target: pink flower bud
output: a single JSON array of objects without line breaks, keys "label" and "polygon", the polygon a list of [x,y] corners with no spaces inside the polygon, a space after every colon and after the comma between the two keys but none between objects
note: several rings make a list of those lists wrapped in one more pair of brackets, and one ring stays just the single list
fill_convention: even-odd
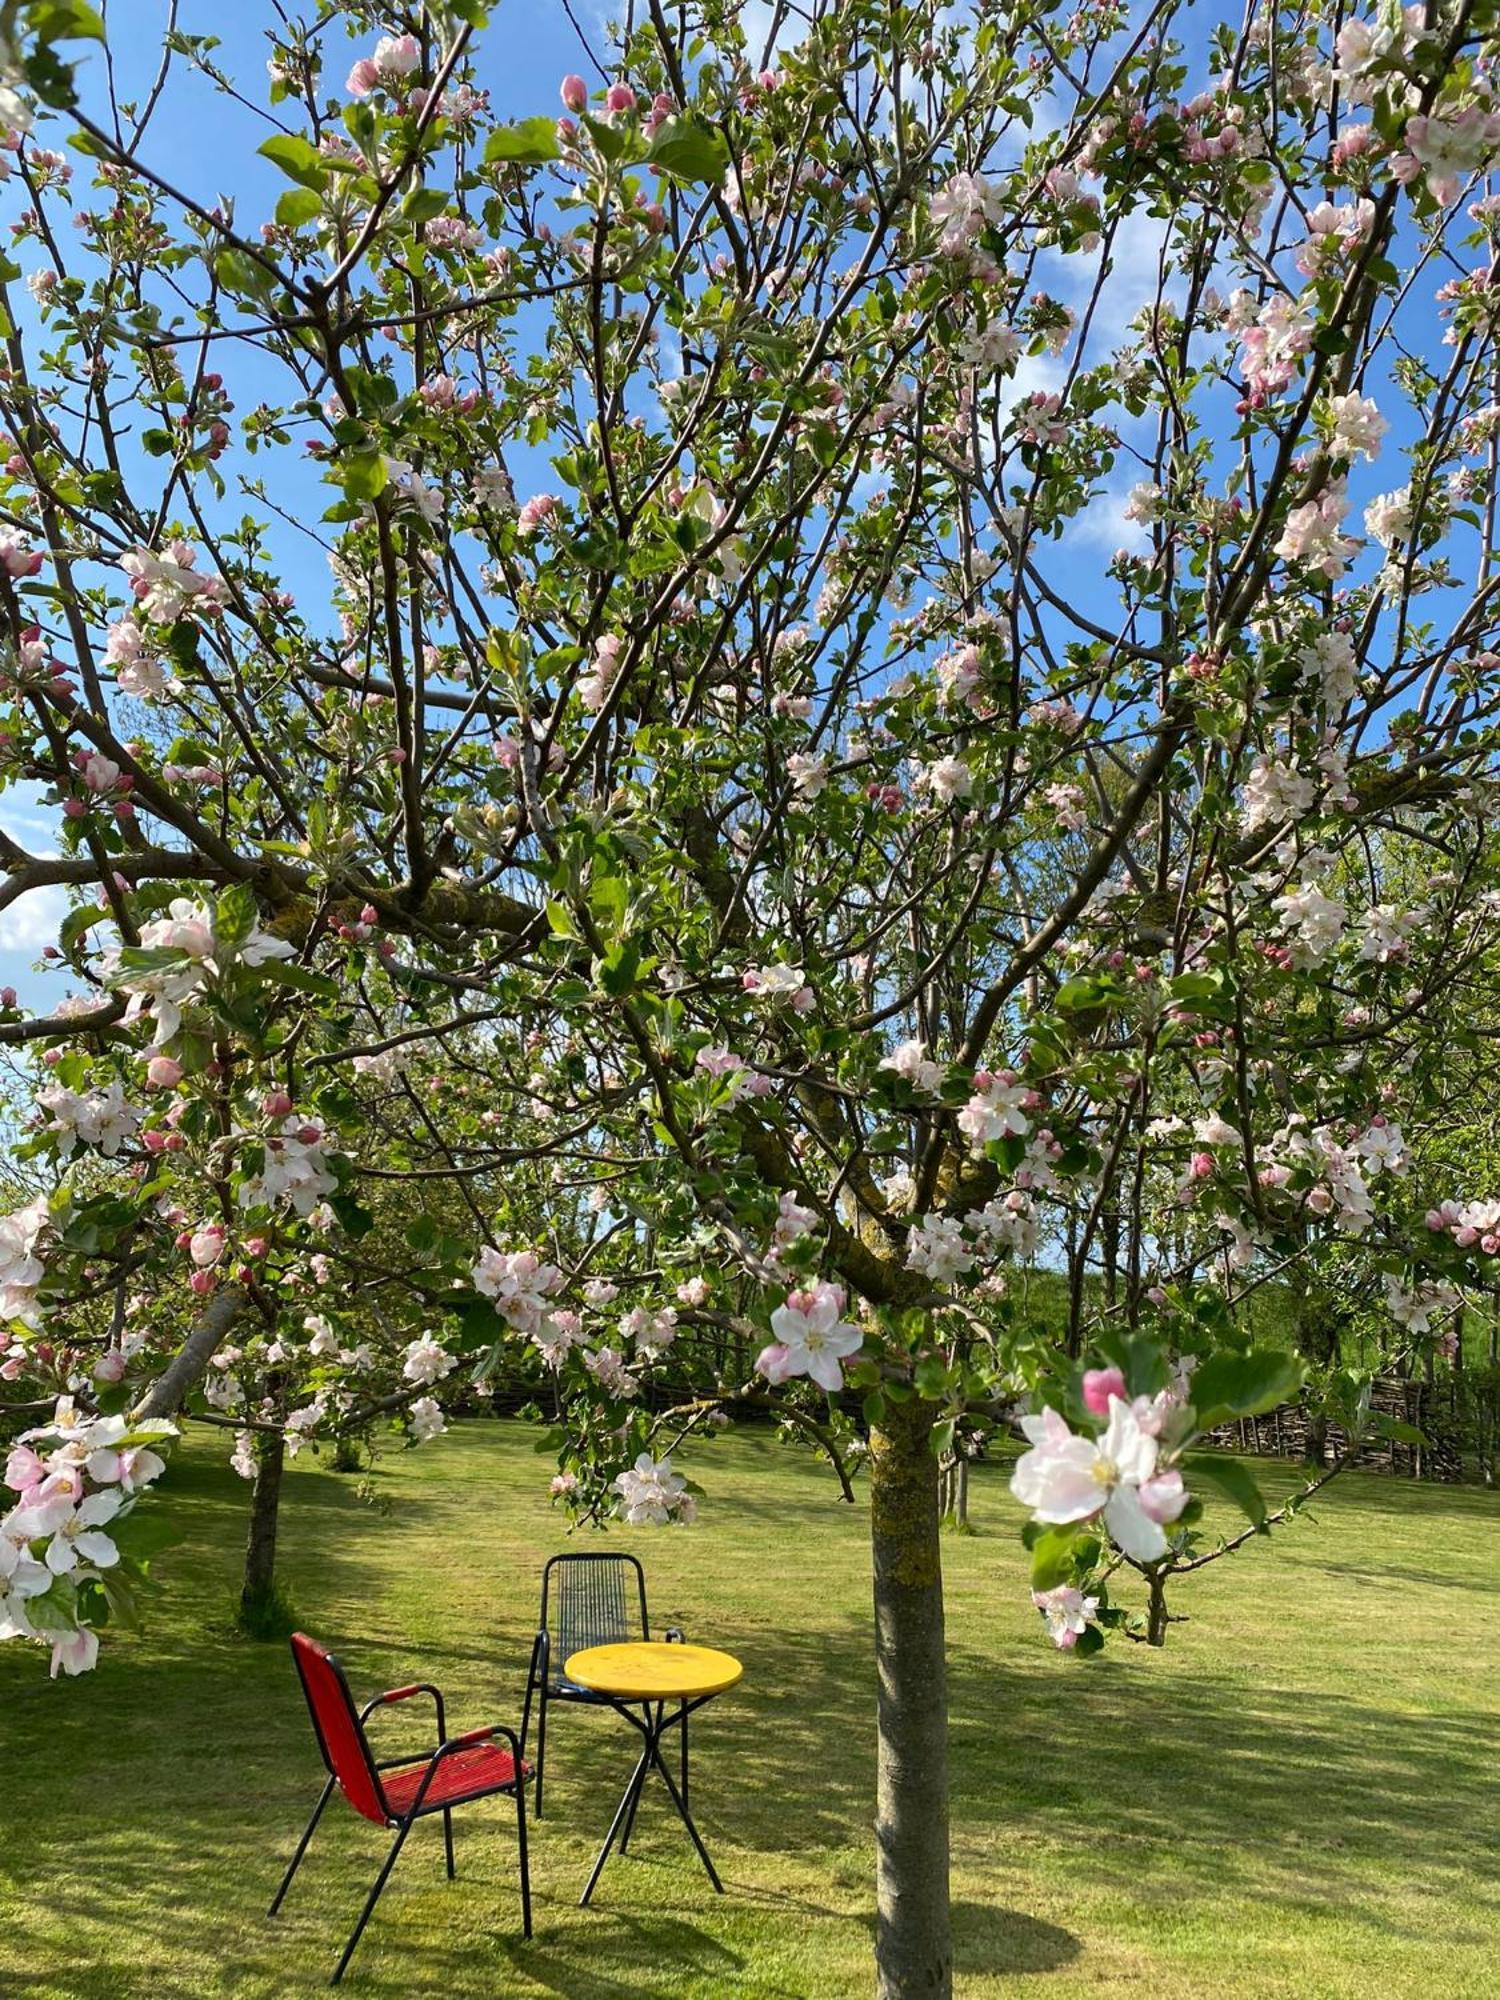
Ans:
[{"label": "pink flower bud", "polygon": [[1191,1156],[1189,1175],[1194,1179],[1205,1179],[1211,1177],[1216,1169],[1213,1154],[1200,1150]]},{"label": "pink flower bud", "polygon": [[318,1125],[308,1123],[299,1127],[296,1136],[302,1144],[310,1146],[318,1144],[323,1136],[322,1130]]},{"label": "pink flower bud", "polygon": [[622,82],[611,85],[606,94],[606,108],[611,113],[628,114],[635,106],[637,101],[635,91],[627,84]]},{"label": "pink flower bud", "polygon": [[147,1064],[147,1081],[153,1088],[174,1089],[181,1081],[184,1073],[182,1065],[175,1059],[167,1055],[155,1055]]},{"label": "pink flower bud", "polygon": [[214,1273],[210,1270],[194,1270],[189,1280],[192,1291],[199,1296],[208,1296],[214,1289],[217,1281]]},{"label": "pink flower bud", "polygon": [[264,1257],[268,1253],[270,1246],[269,1239],[263,1236],[256,1235],[246,1240],[243,1246],[245,1253],[249,1256],[256,1258]]},{"label": "pink flower bud", "polygon": [[565,109],[574,114],[582,114],[587,107],[588,93],[584,80],[576,74],[569,74],[563,78],[560,88],[560,96]]},{"label": "pink flower bud", "polygon": [[9,1009],[15,1008],[17,1004],[17,990],[12,986],[6,986],[0,989],[0,1008]]},{"label": "pink flower bud", "polygon": [[113,1384],[122,1380],[125,1372],[125,1360],[123,1354],[117,1349],[109,1349],[95,1360],[92,1372],[95,1381],[102,1384]]},{"label": "pink flower bud", "polygon": [[373,926],[379,922],[379,914],[374,905],[368,903],[362,907],[360,921],[364,924]]},{"label": "pink flower bud", "polygon": [[1107,1416],[1111,1397],[1126,1401],[1126,1384],[1122,1371],[1116,1366],[1085,1371],[1082,1384],[1082,1397],[1085,1407],[1096,1415]]},{"label": "pink flower bud", "polygon": [[262,1110],[265,1115],[273,1118],[289,1116],[294,1108],[292,1098],[284,1091],[274,1091],[267,1094],[262,1103]]},{"label": "pink flower bud", "polygon": [[760,1352],[755,1365],[757,1371],[773,1384],[778,1384],[786,1379],[785,1366],[789,1356],[789,1349],[782,1343],[771,1343]]},{"label": "pink flower bud", "polygon": [[1175,1521],[1186,1506],[1188,1497],[1180,1472],[1168,1469],[1157,1473],[1141,1483],[1138,1489],[1138,1497],[1141,1508],[1148,1518],[1162,1525]]},{"label": "pink flower bud", "polygon": [[167,1136],[163,1131],[152,1129],[143,1133],[142,1141],[148,1153],[155,1154],[159,1153],[165,1149]]}]

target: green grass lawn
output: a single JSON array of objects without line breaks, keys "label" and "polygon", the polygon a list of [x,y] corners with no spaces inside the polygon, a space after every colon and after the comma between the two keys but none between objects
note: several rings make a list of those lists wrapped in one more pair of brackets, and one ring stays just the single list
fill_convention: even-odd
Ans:
[{"label": "green grass lawn", "polygon": [[[1046,1648],[1026,1597],[1014,1508],[997,1465],[974,1480],[975,1535],[946,1542],[951,1659],[955,1932],[962,1994],[1475,1996],[1500,1994],[1500,1542],[1494,1498],[1355,1476],[1333,1487],[1318,1515],[1189,1585],[1166,1652],[1125,1645],[1084,1664]],[[730,1436],[692,1456],[706,1499],[695,1528],[612,1535],[647,1560],[654,1620],[741,1655],[746,1679],[695,1725],[695,1808],[728,1892],[713,1896],[659,1787],[645,1799],[630,1857],[612,1860],[589,1912],[575,1902],[635,1751],[624,1724],[608,1714],[560,1707],[549,1743],[547,1817],[534,1829],[535,1940],[520,1942],[511,1806],[496,1800],[458,1816],[458,1881],[444,1880],[437,1821],[415,1832],[345,1982],[352,1993],[606,2000],[850,2000],[869,1991],[873,1705],[865,1523],[812,1460],[757,1436]],[[178,1509],[187,1538],[163,1556],[144,1634],[109,1639],[96,1675],[51,1685],[32,1649],[0,1648],[0,1995],[66,2000],[250,2000],[313,1991],[329,1973],[385,1842],[347,1809],[331,1811],[277,1923],[262,1914],[321,1775],[287,1649],[242,1641],[228,1626],[248,1495],[198,1439],[177,1455],[160,1504]],[[305,1624],[343,1654],[358,1694],[420,1675],[445,1686],[452,1729],[518,1719],[542,1559],[565,1542],[529,1434],[515,1426],[472,1423],[428,1447],[381,1462],[377,1509],[305,1456],[288,1477],[282,1570]]]}]

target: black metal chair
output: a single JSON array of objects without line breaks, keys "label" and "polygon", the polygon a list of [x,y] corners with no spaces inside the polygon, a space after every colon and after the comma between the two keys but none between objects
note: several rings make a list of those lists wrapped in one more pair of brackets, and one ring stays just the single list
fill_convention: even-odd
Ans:
[{"label": "black metal chair", "polygon": [[[573,1654],[588,1647],[651,1639],[643,1565],[635,1556],[614,1552],[606,1554],[562,1554],[548,1560],[543,1571],[539,1628],[533,1650],[522,1716],[521,1751],[525,1753],[534,1698],[538,1708],[538,1731],[532,1817],[541,1818],[548,1705],[560,1701],[609,1708],[609,1699],[567,1680],[562,1668]],[[688,1782],[687,1721],[681,1721],[681,1785],[686,1800]],[[683,1631],[672,1626],[662,1634],[666,1642],[683,1643]]]}]

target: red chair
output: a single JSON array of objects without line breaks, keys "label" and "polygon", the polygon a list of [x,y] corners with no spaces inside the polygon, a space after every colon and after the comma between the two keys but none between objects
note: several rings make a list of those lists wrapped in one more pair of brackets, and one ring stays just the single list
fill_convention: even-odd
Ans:
[{"label": "red chair", "polygon": [[[338,1985],[410,1830],[419,1818],[442,1812],[448,1877],[455,1875],[451,1812],[454,1807],[498,1794],[515,1794],[524,1936],[532,1935],[524,1792],[528,1770],[514,1732],[498,1724],[447,1740],[443,1696],[433,1684],[415,1683],[380,1694],[357,1711],[340,1662],[318,1642],[299,1632],[291,1638],[292,1651],[328,1776],[321,1795],[269,1909],[276,1916],[336,1784],[355,1811],[375,1824],[396,1829],[394,1841],[329,1984]],[[374,1710],[421,1694],[435,1702],[438,1742],[436,1749],[417,1756],[375,1762],[363,1727]]]}]

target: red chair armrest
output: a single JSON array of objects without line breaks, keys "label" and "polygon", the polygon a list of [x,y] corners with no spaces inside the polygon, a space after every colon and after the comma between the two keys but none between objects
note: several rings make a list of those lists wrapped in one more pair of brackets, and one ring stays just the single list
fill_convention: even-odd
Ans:
[{"label": "red chair armrest", "polygon": [[479,1742],[487,1740],[501,1732],[496,1725],[477,1729],[448,1740],[441,1744],[437,1753],[439,1757]]},{"label": "red chair armrest", "polygon": [[433,1754],[409,1810],[413,1817],[423,1804],[429,1787],[443,1760],[450,1755],[497,1736],[504,1737],[510,1746],[517,1779],[521,1776],[524,1770],[518,1739],[511,1729],[503,1725],[491,1725],[474,1730],[441,1743]]},{"label": "red chair armrest", "polygon": [[431,1683],[412,1683],[377,1695],[367,1703],[361,1713],[361,1720],[365,1719],[379,1707],[400,1702],[421,1694],[429,1695],[437,1704],[442,1705],[442,1697],[439,1689]]}]

